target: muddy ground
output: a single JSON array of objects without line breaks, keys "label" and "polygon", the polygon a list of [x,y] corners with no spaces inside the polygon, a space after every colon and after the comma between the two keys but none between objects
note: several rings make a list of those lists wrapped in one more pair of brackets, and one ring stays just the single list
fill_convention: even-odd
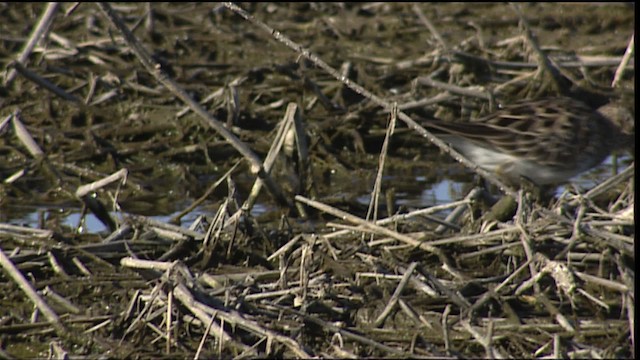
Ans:
[{"label": "muddy ground", "polygon": [[[116,4],[110,5],[151,57],[156,76],[144,66],[130,42],[97,4],[59,4],[43,37],[23,61],[15,63],[48,5],[39,3],[0,3],[0,64],[4,70],[0,97],[0,248],[4,254],[0,276],[0,355],[9,358],[60,356],[156,358],[315,357],[633,357],[634,270],[633,159],[627,155],[594,172],[614,180],[598,194],[572,187],[553,199],[520,198],[518,212],[490,221],[472,170],[460,165],[399,119],[387,149],[383,144],[392,113],[366,93],[355,91],[321,65],[320,61],[418,121],[434,116],[453,121],[477,117],[513,100],[562,94],[577,97],[593,105],[616,100],[635,113],[635,59],[618,71],[635,28],[634,4],[587,3],[518,5],[527,23],[506,3],[310,3],[266,3],[237,5],[262,23],[249,21],[224,3]],[[289,135],[256,199],[250,195],[256,174],[285,125]],[[405,214],[379,226],[364,222],[382,152],[386,156],[376,219]],[[399,204],[398,196],[408,203],[445,179],[467,184],[419,208]],[[165,85],[170,78],[229,133],[225,135]],[[560,70],[561,79],[540,67],[533,40]],[[281,35],[318,57],[284,44]],[[113,174],[120,175],[105,183],[94,183]],[[462,217],[453,219],[458,204]],[[490,186],[494,196],[503,192]]]}]

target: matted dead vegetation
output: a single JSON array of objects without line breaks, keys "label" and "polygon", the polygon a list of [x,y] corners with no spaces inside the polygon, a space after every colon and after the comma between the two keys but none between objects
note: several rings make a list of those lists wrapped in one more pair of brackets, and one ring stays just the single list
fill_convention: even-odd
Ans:
[{"label": "matted dead vegetation", "polygon": [[[414,122],[421,117],[468,118],[485,114],[501,103],[556,94],[576,95],[595,106],[604,101],[621,101],[634,111],[633,4],[388,4],[384,3],[240,4],[4,4],[0,4],[0,58],[4,70],[0,92],[0,280],[0,357],[173,358],[380,358],[555,357],[588,358],[634,358],[634,165],[630,158],[615,166],[622,170],[586,192],[572,186],[549,202],[502,184],[501,179],[476,169],[504,198],[490,209],[486,205],[487,191],[474,187],[453,202],[421,208],[397,206],[393,191],[414,192],[417,173],[435,183],[445,176],[468,176],[474,167]],[[65,209],[81,207],[83,215],[95,215],[108,230],[94,231],[81,221],[73,228],[61,222]],[[42,207],[41,213],[37,228],[10,222],[17,214]],[[445,170],[457,166],[447,153],[471,169],[457,173]],[[370,207],[357,199],[370,193]],[[172,213],[167,222],[151,217]],[[391,170],[397,175],[390,180],[382,175]]]}]

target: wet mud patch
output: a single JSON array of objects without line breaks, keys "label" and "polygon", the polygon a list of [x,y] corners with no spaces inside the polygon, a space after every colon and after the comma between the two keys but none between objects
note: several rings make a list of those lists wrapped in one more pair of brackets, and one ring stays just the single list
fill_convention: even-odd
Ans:
[{"label": "wet mud patch", "polygon": [[[481,116],[518,99],[569,94],[594,106],[614,100],[635,112],[635,57],[625,57],[635,25],[633,4],[457,4],[319,3],[242,4],[244,11],[227,4],[25,4],[0,4],[2,84],[0,88],[0,279],[0,349],[5,357],[238,357],[564,357],[634,357],[634,159],[623,154],[586,175],[588,186],[567,186],[552,199],[536,200],[535,190],[518,193],[481,184],[493,181],[451,158],[403,120],[403,114],[421,123],[433,117],[462,121]],[[516,196],[500,208],[493,205],[495,197],[509,193]],[[130,36],[116,22],[121,19]]]}]

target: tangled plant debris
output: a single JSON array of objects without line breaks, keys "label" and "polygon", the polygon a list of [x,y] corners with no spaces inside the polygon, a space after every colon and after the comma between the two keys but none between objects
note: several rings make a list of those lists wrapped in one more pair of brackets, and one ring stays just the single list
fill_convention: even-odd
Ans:
[{"label": "tangled plant debris", "polygon": [[[634,5],[606,4],[253,3],[0,4],[2,83],[0,90],[0,274],[0,354],[4,357],[183,357],[196,358],[513,357],[634,358],[634,311],[634,160],[626,155],[597,169],[605,180],[586,189],[568,185],[560,194],[513,186],[462,157],[422,127],[420,119],[464,120],[481,116],[518,99],[569,94],[595,106],[614,100],[634,112]],[[414,207],[398,202],[398,196],[417,197],[446,178],[461,179],[473,185],[453,194],[454,200]],[[468,181],[475,173],[489,185],[487,190]],[[73,211],[80,216],[72,226],[64,219]]]}]

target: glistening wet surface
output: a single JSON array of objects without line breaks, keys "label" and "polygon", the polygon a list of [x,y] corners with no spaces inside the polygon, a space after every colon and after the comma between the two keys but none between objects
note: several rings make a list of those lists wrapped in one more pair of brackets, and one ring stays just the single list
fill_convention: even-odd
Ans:
[{"label": "glistening wet surface", "polygon": [[[463,198],[473,185],[471,175],[466,183],[449,179],[445,179],[436,183],[429,183],[426,177],[419,175],[412,178],[406,178],[406,174],[393,174],[384,176],[383,183],[387,184],[404,185],[394,191],[396,210],[404,212],[436,205],[446,204]],[[45,228],[46,221],[52,221],[76,230],[81,233],[97,233],[108,234],[108,228],[94,215],[90,211],[83,214],[80,207],[73,204],[61,207],[38,206],[34,204],[24,204],[20,205],[10,204],[0,217],[0,222],[35,228]],[[614,167],[611,156],[598,167],[574,178],[569,184],[558,186],[555,192],[557,196],[561,195],[568,185],[582,192],[592,188],[609,177]],[[175,208],[166,208],[170,213],[160,214],[148,213],[144,214],[160,222],[167,222],[180,213],[193,199],[187,199],[181,202],[174,203]],[[212,216],[215,209],[212,203],[208,205],[197,207],[191,212],[182,217],[182,223],[188,225],[202,215],[207,216]],[[274,205],[263,203],[257,203],[251,211],[251,215],[258,217],[275,210]],[[368,206],[371,198],[370,191],[357,195],[357,201],[364,206]],[[632,160],[627,155],[617,159],[620,168]],[[450,171],[458,172],[462,166],[456,163],[449,163]],[[121,218],[121,214],[112,211],[112,217]],[[155,204],[151,201],[149,208],[154,208]],[[343,187],[339,191],[346,191]],[[127,214],[126,208],[122,211]]]},{"label": "glistening wet surface", "polygon": [[[365,221],[393,102],[406,115],[419,122],[432,118],[458,122],[480,117],[517,100],[570,94],[597,107],[602,99],[615,101],[635,112],[635,60],[624,56],[635,31],[635,4],[607,3],[153,3],[0,3],[0,291],[0,358],[531,358],[634,358],[634,182],[632,170],[613,178],[607,164],[575,180],[580,188],[557,202],[536,201],[529,191],[515,210],[498,211],[478,197],[458,207],[450,201],[464,198],[478,181],[472,171],[455,162],[399,118],[387,150],[376,218],[402,214],[382,223]],[[233,217],[250,196],[257,168],[283,140],[268,186],[263,186],[249,213]],[[612,178],[619,180],[587,198],[583,191]],[[185,94],[201,105],[202,111],[185,106]],[[110,230],[94,214],[116,220]],[[169,88],[166,79],[172,79],[184,92]],[[633,159],[623,158],[618,169],[626,169]],[[306,50],[283,43],[285,37]],[[420,212],[435,205],[447,209]],[[349,88],[346,79],[363,89]],[[279,137],[280,126],[290,128]]]}]

